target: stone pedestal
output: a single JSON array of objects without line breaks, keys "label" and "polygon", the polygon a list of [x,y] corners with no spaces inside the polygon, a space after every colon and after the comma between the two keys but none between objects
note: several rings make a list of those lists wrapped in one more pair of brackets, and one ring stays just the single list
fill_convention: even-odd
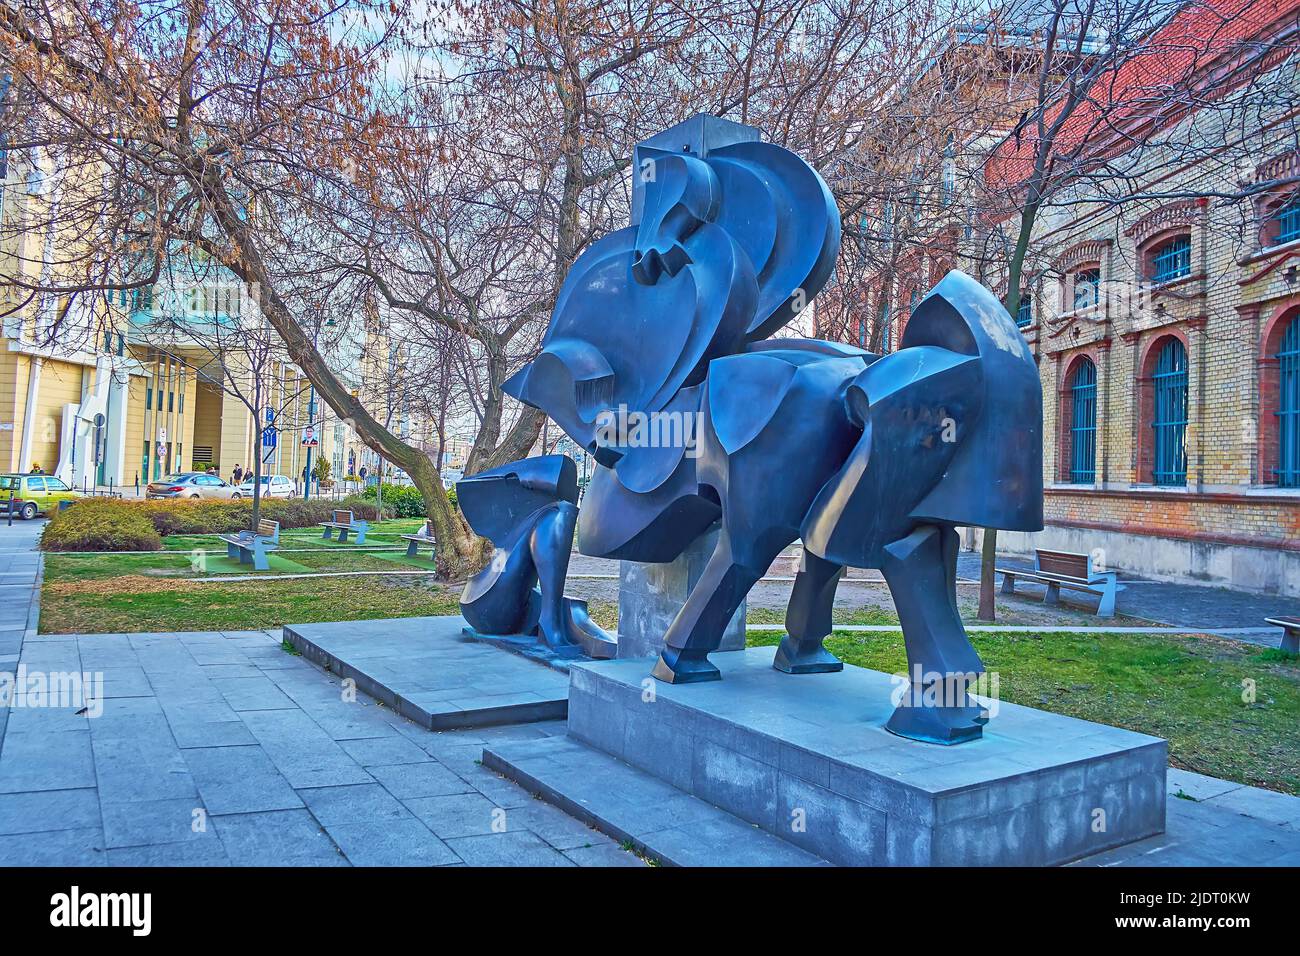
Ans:
[{"label": "stone pedestal", "polygon": [[[620,561],[618,659],[657,657],[662,649],[664,635],[702,573],[715,547],[718,531],[713,531],[700,537],[676,560],[667,564],[650,564]],[[739,650],[745,648],[745,625],[746,605],[742,603],[726,629],[719,651]]]},{"label": "stone pedestal", "polygon": [[[947,747],[901,738],[885,730],[896,680],[889,675],[849,665],[839,674],[787,675],[772,669],[773,648],[754,648],[716,658],[722,681],[679,685],[656,683],[648,694],[644,660],[579,663],[571,669],[567,743],[524,741],[514,750],[492,751],[490,765],[565,807],[579,808],[599,829],[632,835],[651,851],[678,852],[654,807],[676,805],[693,814],[722,811],[815,858],[842,865],[1056,865],[1165,831],[1167,743],[1162,739],[1011,704],[997,703],[981,740]],[[715,823],[693,835],[703,861],[725,848],[707,846],[708,832],[742,834],[745,828]],[[755,850],[756,862],[778,860],[769,847]],[[664,795],[676,791],[687,804]]]}]

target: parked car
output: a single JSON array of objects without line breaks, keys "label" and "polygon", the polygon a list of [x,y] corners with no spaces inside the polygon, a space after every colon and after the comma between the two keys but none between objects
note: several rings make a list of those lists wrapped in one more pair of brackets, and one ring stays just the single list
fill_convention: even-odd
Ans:
[{"label": "parked car", "polygon": [[174,474],[148,484],[145,496],[150,499],[192,499],[237,500],[242,497],[241,490],[228,483],[216,475],[199,472]]},{"label": "parked car", "polygon": [[[292,480],[286,476],[278,475],[262,475],[261,480],[261,497],[279,498],[292,498],[297,496],[297,490]],[[239,486],[239,490],[245,497],[251,497],[253,493],[253,482],[250,477]]]},{"label": "parked car", "polygon": [[13,513],[26,520],[34,519],[40,513],[47,513],[56,509],[60,501],[77,499],[80,495],[60,479],[50,475],[34,475],[6,474],[0,476],[0,508],[8,514],[11,491]]}]

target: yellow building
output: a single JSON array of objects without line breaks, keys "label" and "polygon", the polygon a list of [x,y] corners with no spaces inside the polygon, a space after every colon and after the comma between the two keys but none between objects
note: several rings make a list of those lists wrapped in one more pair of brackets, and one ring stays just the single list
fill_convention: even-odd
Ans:
[{"label": "yellow building", "polygon": [[[311,448],[313,466],[323,456],[335,477],[344,473],[349,454],[356,459],[359,447],[352,429],[318,401],[311,416],[310,383],[267,337],[251,352],[235,321],[257,310],[241,284],[227,273],[183,263],[151,291],[78,297],[28,296],[22,286],[68,278],[47,273],[57,261],[75,267],[78,238],[58,217],[60,192],[76,186],[36,164],[12,162],[6,172],[0,206],[0,277],[0,301],[7,316],[0,328],[0,472],[27,472],[38,466],[77,488],[124,489],[128,495],[166,474],[213,467],[229,481],[236,464],[249,471],[255,454],[263,456],[263,472],[300,480],[309,456],[303,433],[310,425],[316,445]],[[264,443],[266,425],[273,425],[274,444]],[[225,337],[206,334],[220,321]],[[254,389],[253,366],[261,385]]]}]

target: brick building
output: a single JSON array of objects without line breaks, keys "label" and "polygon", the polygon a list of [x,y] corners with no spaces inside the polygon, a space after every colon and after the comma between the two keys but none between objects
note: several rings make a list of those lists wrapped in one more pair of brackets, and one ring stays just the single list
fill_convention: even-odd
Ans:
[{"label": "brick building", "polygon": [[[1189,95],[1169,90],[1167,110],[1148,104],[1139,135],[1146,144],[1111,194],[1100,196],[1096,179],[1069,184],[1037,219],[1018,320],[1040,365],[1044,402],[1045,531],[999,536],[999,549],[1024,552],[1044,546],[1095,554],[1109,566],[1155,577],[1190,578],[1244,589],[1300,595],[1300,142],[1300,92],[1293,60],[1299,3],[1227,1],[1187,7],[1151,35],[1150,43],[1193,59],[1167,61],[1168,78],[1151,71],[1162,61],[1148,59],[1130,76],[1122,66],[1109,89],[1119,97],[1130,80],[1150,89],[1190,79]],[[933,283],[950,266],[967,269],[997,287],[996,268],[988,270],[989,230],[1015,230],[1016,220],[988,223],[965,243],[919,246],[912,285]],[[1021,170],[1023,145],[1008,139],[988,157],[983,173],[990,182],[1013,183]],[[881,309],[898,316],[892,336],[896,344],[908,314],[907,281],[882,284]],[[1125,165],[1122,151],[1101,143],[1097,150],[1113,168]],[[1101,126],[1085,115],[1080,126],[1096,137]]]}]

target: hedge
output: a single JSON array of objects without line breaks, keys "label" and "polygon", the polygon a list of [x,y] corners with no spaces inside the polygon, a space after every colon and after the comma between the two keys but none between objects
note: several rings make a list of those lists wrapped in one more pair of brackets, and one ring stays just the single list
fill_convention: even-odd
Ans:
[{"label": "hedge", "polygon": [[[156,550],[162,547],[161,535],[227,534],[250,528],[253,502],[246,500],[227,502],[152,501],[104,499],[79,499],[71,508],[53,513],[41,539],[41,549],[48,551]],[[375,504],[354,496],[340,502],[324,499],[266,499],[261,502],[261,517],[279,522],[282,529],[310,527],[329,520],[335,508],[346,507],[360,518],[376,520],[377,511]]]},{"label": "hedge", "polygon": [[106,506],[104,502],[88,501],[79,503],[68,509],[54,512],[42,534],[40,548],[47,551],[153,551],[163,549],[161,537],[146,514],[139,510],[120,506]]}]

